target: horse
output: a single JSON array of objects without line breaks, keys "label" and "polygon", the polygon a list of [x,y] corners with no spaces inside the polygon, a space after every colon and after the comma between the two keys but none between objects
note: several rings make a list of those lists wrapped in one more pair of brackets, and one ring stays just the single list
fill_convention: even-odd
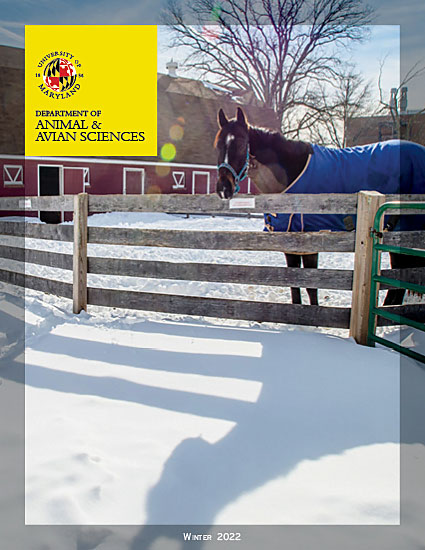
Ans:
[{"label": "horse", "polygon": [[[214,144],[218,152],[218,175],[216,191],[221,199],[231,199],[239,190],[239,183],[249,176],[260,192],[265,194],[286,192],[299,193],[353,193],[363,190],[373,190],[388,194],[425,193],[425,147],[412,142],[395,140],[350,148],[336,149],[319,146],[307,142],[286,139],[280,132],[250,125],[242,109],[238,106],[235,118],[229,120],[221,108],[218,113],[219,128]],[[265,214],[266,231],[305,231],[354,229],[354,220],[337,215]],[[318,268],[318,254],[291,254],[284,252],[288,267],[301,267]],[[410,267],[425,267],[425,259],[390,253],[391,268],[396,269]],[[383,305],[402,305],[405,289],[388,289]],[[399,217],[392,216],[386,219],[386,230],[393,230],[400,222]],[[292,303],[302,304],[300,288],[291,288]],[[318,305],[317,289],[307,289],[311,305]],[[416,216],[416,228],[425,229],[424,216]]]}]

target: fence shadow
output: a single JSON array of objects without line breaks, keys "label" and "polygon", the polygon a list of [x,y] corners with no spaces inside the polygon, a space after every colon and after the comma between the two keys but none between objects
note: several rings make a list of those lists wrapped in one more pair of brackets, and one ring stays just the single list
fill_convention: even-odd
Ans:
[{"label": "fence shadow", "polygon": [[[275,335],[269,334],[263,339],[264,351],[261,363],[263,389],[255,406],[240,411],[236,426],[222,439],[213,445],[200,438],[188,438],[178,445],[164,466],[161,478],[149,493],[147,503],[148,519],[131,546],[132,550],[152,548],[159,536],[174,537],[177,544],[183,544],[180,534],[170,534],[170,525],[212,525],[220,512],[244,493],[248,492],[280,476],[286,476],[301,460],[315,460],[325,455],[342,453],[346,450],[363,445],[399,441],[397,359],[389,354],[388,365],[372,365],[371,350],[364,349],[364,362],[356,369],[342,358],[350,354],[350,343],[335,339],[334,346],[335,354],[325,356],[328,338],[320,335],[291,335],[298,343],[285,351],[285,334]],[[232,524],[243,523],[243,518],[232,518]],[[277,344],[283,352],[276,356]],[[314,352],[308,346],[307,339],[314,348]],[[152,529],[151,525],[164,526]]]},{"label": "fence shadow", "polygon": [[[149,348],[132,350],[130,346],[113,345],[107,342],[84,342],[84,352],[76,339],[54,334],[33,344],[34,349],[75,359],[104,360],[117,366],[113,376],[96,377],[88,374],[59,371],[45,365],[27,364],[27,384],[58,391],[101,396],[107,399],[117,399],[210,418],[220,418],[233,421],[237,425],[224,437],[212,445],[201,438],[188,438],[180,443],[165,462],[160,480],[149,492],[146,503],[147,525],[134,540],[132,549],[150,548],[162,532],[150,529],[149,525],[164,525],[164,533],[170,533],[168,525],[211,525],[226,506],[242,495],[288,473],[303,460],[313,460],[363,445],[399,441],[398,401],[399,397],[397,354],[359,347],[348,341],[313,333],[257,331],[255,339],[262,347],[262,355],[255,357],[188,353]],[[166,364],[168,371],[204,374],[204,361],[208,375],[212,375],[214,362],[222,376],[226,371],[234,378],[255,380],[263,385],[256,403],[184,391],[153,387],[119,378],[119,365],[157,369]],[[240,329],[213,329],[201,326],[188,328],[191,336],[242,341],[248,334]],[[166,324],[142,323],[139,328],[148,334],[161,326],[168,335],[181,334],[181,327]],[[357,363],[350,360],[351,353]]]}]

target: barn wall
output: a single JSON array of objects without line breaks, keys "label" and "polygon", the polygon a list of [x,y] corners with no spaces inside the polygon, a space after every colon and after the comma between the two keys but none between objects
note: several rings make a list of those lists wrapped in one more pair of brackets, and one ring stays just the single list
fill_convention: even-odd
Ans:
[{"label": "barn wall", "polygon": [[0,153],[18,155],[24,153],[24,75],[23,71],[24,61],[24,50],[10,47],[0,46]]}]

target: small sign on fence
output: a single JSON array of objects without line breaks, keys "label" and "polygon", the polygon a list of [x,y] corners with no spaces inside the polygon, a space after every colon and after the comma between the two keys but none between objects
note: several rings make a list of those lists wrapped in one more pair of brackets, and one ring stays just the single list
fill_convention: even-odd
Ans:
[{"label": "small sign on fence", "polygon": [[229,209],[246,208],[255,208],[255,198],[251,198],[250,197],[246,198],[234,198],[229,201]]}]

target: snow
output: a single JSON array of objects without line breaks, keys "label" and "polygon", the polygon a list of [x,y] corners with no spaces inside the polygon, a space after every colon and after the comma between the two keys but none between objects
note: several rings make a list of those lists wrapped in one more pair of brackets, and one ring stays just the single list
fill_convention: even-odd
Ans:
[{"label": "snow", "polygon": [[[90,307],[88,313],[72,315],[70,301],[26,290],[26,408],[26,523],[58,525],[275,524],[369,524],[398,525],[400,517],[399,405],[399,355],[387,349],[358,347],[343,331],[317,329]],[[140,278],[91,276],[90,285],[248,299],[290,301],[287,289],[254,286],[150,280]],[[143,258],[176,261],[240,263],[248,265],[283,265],[283,253],[225,252],[90,245],[90,255]],[[262,230],[262,220],[172,216],[153,214],[102,214],[88,218],[91,225],[215,230]],[[321,254],[320,267],[352,268],[352,254]],[[25,239],[28,247],[71,252],[72,244]],[[349,293],[322,291],[319,296],[323,304],[349,305]],[[65,279],[64,272],[26,264],[26,273]],[[425,349],[423,337],[409,330],[400,334],[405,344]],[[8,313],[13,312],[13,300],[9,300]]]},{"label": "snow", "polygon": [[207,81],[202,81],[203,85],[207,88],[212,89],[210,90],[217,91],[228,95],[232,92],[229,89]]},{"label": "snow", "polygon": [[28,295],[27,306],[34,315],[26,345],[26,522],[30,524],[313,524],[397,524],[399,520],[399,362],[396,353],[357,347],[351,340],[298,331],[213,326],[205,323],[141,320],[101,309],[77,317]]}]

